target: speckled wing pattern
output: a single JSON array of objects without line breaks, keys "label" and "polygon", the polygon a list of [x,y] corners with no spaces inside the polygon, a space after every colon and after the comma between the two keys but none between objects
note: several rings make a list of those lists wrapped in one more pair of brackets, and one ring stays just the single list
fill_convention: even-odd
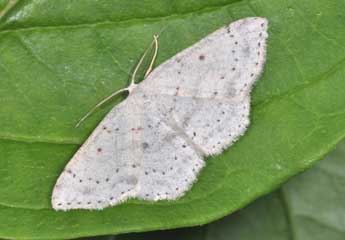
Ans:
[{"label": "speckled wing pattern", "polygon": [[245,131],[249,124],[250,94],[253,85],[262,72],[265,61],[267,32],[267,20],[263,18],[245,18],[232,23],[220,29],[179,53],[158,67],[129,94],[128,98],[112,109],[69,162],[57,181],[52,196],[52,207],[57,210],[82,209],[99,209],[118,204],[129,198],[137,198],[151,201],[164,200],[173,200],[184,195],[197,179],[198,174],[205,164],[203,157],[218,154],[235,142]]}]

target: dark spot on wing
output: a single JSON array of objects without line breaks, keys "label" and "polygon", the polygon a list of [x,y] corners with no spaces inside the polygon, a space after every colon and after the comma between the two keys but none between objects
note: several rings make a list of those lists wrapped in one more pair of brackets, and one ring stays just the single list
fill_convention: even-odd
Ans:
[{"label": "dark spot on wing", "polygon": [[147,142],[143,142],[142,144],[142,148],[145,149],[146,149],[150,146],[149,145]]}]

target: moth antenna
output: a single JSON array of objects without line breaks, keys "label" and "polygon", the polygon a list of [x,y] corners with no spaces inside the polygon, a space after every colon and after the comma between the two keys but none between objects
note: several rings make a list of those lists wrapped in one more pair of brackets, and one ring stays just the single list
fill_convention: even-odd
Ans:
[{"label": "moth antenna", "polygon": [[149,67],[146,72],[144,78],[146,78],[152,70],[153,66],[154,63],[157,56],[158,48],[158,38],[159,36],[160,35],[156,34],[153,36],[153,40],[140,59],[132,75],[131,82],[129,86],[125,88],[119,90],[115,92],[109,96],[105,98],[96,105],[86,114],[81,118],[75,126],[76,128],[80,126],[82,122],[84,122],[86,118],[87,118],[99,107],[112,98],[121,93],[125,91],[127,91],[131,92],[136,85],[135,81],[135,77],[138,70],[149,51],[154,44],[154,47],[155,45],[154,54],[151,60]]},{"label": "moth antenna", "polygon": [[169,25],[168,25],[163,28],[162,28],[158,34],[154,34],[153,36],[153,40],[150,45],[146,50],[139,61],[132,75],[131,85],[133,85],[135,82],[135,76],[139,68],[149,51],[152,48],[153,44],[155,47],[154,54],[152,58],[149,66],[144,76],[145,79],[150,73],[152,71],[153,65],[156,59],[158,51],[158,39],[160,35],[164,32]]},{"label": "moth antenna", "polygon": [[153,36],[154,40],[154,47],[155,45],[154,53],[149,66],[145,74],[144,79],[151,73],[153,66],[154,63],[156,59],[158,51],[158,39],[159,35],[155,35]]},{"label": "moth antenna", "polygon": [[155,37],[149,46],[145,51],[140,59],[133,72],[130,85],[131,86],[135,85],[135,78],[136,74],[139,69],[139,68],[143,62],[143,61],[148,53],[149,51],[155,43]]},{"label": "moth antenna", "polygon": [[166,30],[169,25],[168,25],[163,28],[162,28],[158,34],[154,34],[153,39],[154,37],[153,42],[155,47],[153,56],[151,60],[150,64],[144,76],[144,79],[152,72],[153,66],[157,56],[158,52],[158,47],[159,47],[158,43],[158,39],[161,34]]},{"label": "moth antenna", "polygon": [[81,118],[75,126],[75,128],[79,127],[82,122],[88,117],[99,107],[112,98],[121,93],[127,91],[129,91],[128,87],[126,88],[124,88],[119,90],[115,92],[109,96],[105,98],[96,105],[86,114]]}]

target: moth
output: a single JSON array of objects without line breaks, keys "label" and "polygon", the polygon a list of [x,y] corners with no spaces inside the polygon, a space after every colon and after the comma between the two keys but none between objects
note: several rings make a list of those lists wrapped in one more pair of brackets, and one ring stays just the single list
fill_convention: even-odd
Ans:
[{"label": "moth", "polygon": [[[52,205],[55,210],[86,209],[101,209],[121,203],[130,198],[136,198],[150,201],[167,200],[174,200],[184,195],[192,186],[205,164],[204,157],[217,155],[230,146],[245,132],[249,124],[250,102],[251,89],[263,70],[266,56],[266,45],[268,22],[266,18],[252,17],[238,20],[223,27],[166,61],[147,75],[143,81],[137,84],[132,80],[130,86],[115,93],[129,91],[128,97],[109,112],[69,162],[59,177],[52,193]],[[155,45],[157,48],[157,37],[154,38]]]}]

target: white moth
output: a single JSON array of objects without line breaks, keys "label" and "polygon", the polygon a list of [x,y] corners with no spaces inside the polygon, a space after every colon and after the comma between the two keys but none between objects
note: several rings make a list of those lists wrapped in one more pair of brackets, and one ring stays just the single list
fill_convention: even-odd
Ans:
[{"label": "white moth", "polygon": [[132,84],[127,89],[130,96],[111,110],[69,162],[58,179],[52,194],[52,207],[57,210],[82,209],[99,209],[118,204],[130,198],[137,198],[151,201],[176,199],[185,194],[196,180],[199,173],[205,164],[204,157],[218,154],[231,145],[244,133],[249,124],[250,100],[251,89],[263,70],[266,52],[267,19],[255,17],[242,19],[225,26],[169,59],[158,67],[139,84]]}]

